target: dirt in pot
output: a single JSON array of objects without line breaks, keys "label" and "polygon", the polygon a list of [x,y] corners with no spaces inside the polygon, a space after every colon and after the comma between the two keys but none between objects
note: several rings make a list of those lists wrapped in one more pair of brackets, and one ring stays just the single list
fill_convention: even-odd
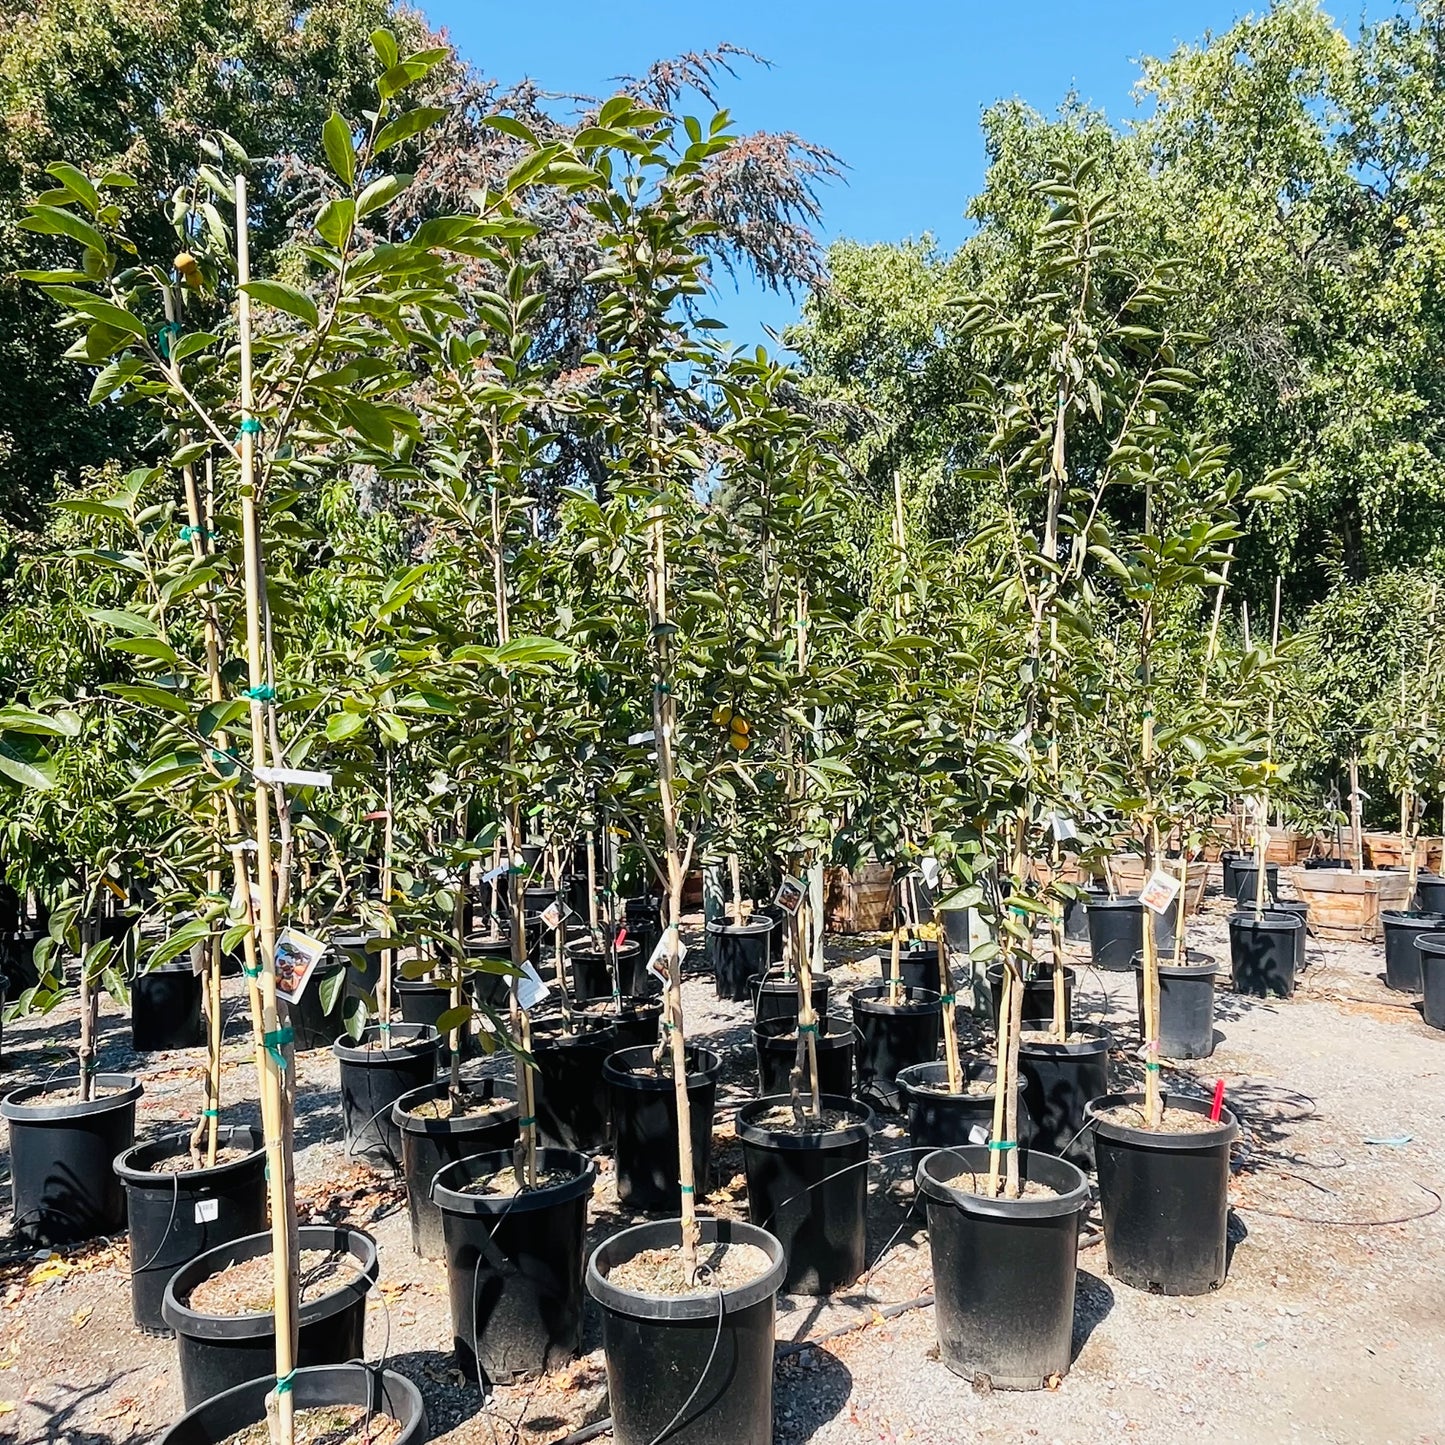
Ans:
[{"label": "dirt in pot", "polygon": [[1216,1130],[1221,1127],[1220,1121],[1211,1121],[1208,1116],[1191,1110],[1165,1107],[1160,1124],[1153,1128],[1147,1123],[1143,1106],[1118,1105],[1095,1113],[1097,1119],[1123,1127],[1151,1132],[1180,1134]]},{"label": "dirt in pot", "polygon": [[250,1157],[254,1151],[238,1147],[222,1146],[217,1149],[214,1164],[207,1164],[204,1148],[196,1156],[189,1152],[178,1153],[156,1161],[149,1166],[145,1172],[158,1175],[183,1174],[206,1168],[219,1167],[239,1162]]},{"label": "dirt in pot", "polygon": [[933,1082],[911,1083],[909,1086],[912,1092],[945,1097],[966,1097],[977,1098],[992,1097],[995,1093],[994,1081],[990,1079],[964,1080],[961,1090],[949,1089],[946,1079]]},{"label": "dirt in pot", "polygon": [[642,1251],[612,1268],[608,1274],[609,1283],[633,1293],[658,1297],[699,1297],[742,1287],[765,1274],[773,1263],[766,1251],[750,1243],[719,1243],[700,1245],[698,1253],[699,1269],[697,1282],[689,1284],[684,1277],[680,1248],[672,1247]]},{"label": "dirt in pot", "polygon": [[[977,1172],[964,1168],[953,1176],[938,1181],[951,1188],[983,1198],[989,1197],[987,1191],[988,1177],[986,1171]],[[1059,1191],[1051,1187],[1035,1181],[1023,1180],[1017,1198],[1026,1199],[1040,1199],[1058,1197]],[[1001,1185],[999,1193],[992,1197],[1009,1197],[1003,1184],[1001,1170]]]},{"label": "dirt in pot", "polygon": [[[268,1253],[230,1266],[197,1284],[186,1302],[197,1313],[223,1317],[270,1313],[274,1307],[272,1256]],[[323,1297],[359,1273],[354,1260],[349,1254],[319,1250],[303,1250],[300,1257],[300,1298],[302,1302]]]},{"label": "dirt in pot", "polygon": [[789,1105],[780,1105],[756,1116],[751,1122],[758,1127],[771,1132],[790,1134],[834,1131],[859,1122],[857,1115],[843,1110],[823,1109],[817,1118],[807,1112],[805,1101],[803,1125],[800,1131],[796,1113]]},{"label": "dirt in pot", "polygon": [[1072,1032],[1061,1038],[1048,1029],[1041,1030],[1025,1030],[1020,1034],[1021,1042],[1032,1044],[1065,1044],[1074,1045],[1097,1042],[1097,1037],[1079,1032]]},{"label": "dirt in pot", "polygon": [[514,1101],[501,1097],[489,1097],[465,1091],[458,1096],[450,1095],[420,1103],[406,1111],[413,1117],[430,1120],[444,1120],[466,1118],[474,1119],[497,1113],[515,1105]]},{"label": "dirt in pot", "polygon": [[[401,1437],[402,1427],[398,1421],[387,1415],[369,1412],[364,1405],[327,1405],[297,1409],[293,1416],[295,1445],[391,1445]],[[271,1445],[268,1423],[263,1419],[225,1438],[219,1445]]]},{"label": "dirt in pot", "polygon": [[[79,1086],[71,1086],[63,1089],[48,1090],[25,1101],[27,1107],[51,1107],[75,1105],[83,1102]],[[97,1082],[92,1089],[91,1100],[96,1101],[125,1092],[127,1086],[101,1085]]]},{"label": "dirt in pot", "polygon": [[494,1198],[509,1198],[565,1183],[577,1177],[575,1171],[555,1170],[539,1170],[536,1175],[536,1186],[519,1186],[516,1171],[509,1168],[501,1172],[468,1183],[457,1189],[458,1193]]}]

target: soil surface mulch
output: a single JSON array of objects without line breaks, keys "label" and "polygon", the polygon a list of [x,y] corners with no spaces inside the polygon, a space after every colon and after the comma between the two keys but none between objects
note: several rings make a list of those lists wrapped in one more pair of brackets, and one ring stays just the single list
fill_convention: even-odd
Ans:
[{"label": "soil surface mulch", "polygon": [[575,1173],[560,1170],[538,1171],[535,1185],[524,1185],[519,1187],[516,1170],[509,1168],[501,1172],[465,1184],[456,1192],[490,1198],[513,1198],[564,1183],[577,1177]]},{"label": "soil surface mulch", "polygon": [[252,1156],[253,1151],[229,1146],[218,1147],[214,1164],[207,1165],[203,1144],[198,1157],[187,1151],[158,1160],[149,1166],[147,1172],[157,1175],[169,1175],[184,1174],[207,1168],[223,1166],[239,1162]]},{"label": "soil surface mulch", "polygon": [[949,1088],[946,1079],[935,1082],[911,1084],[910,1088],[915,1092],[944,1097],[969,1097],[974,1098],[993,1097],[996,1092],[994,1079],[986,1079],[964,1080],[961,1090],[953,1090]]},{"label": "soil surface mulch", "polygon": [[1061,1039],[1048,1030],[1023,1030],[1020,1036],[1022,1042],[1033,1044],[1066,1044],[1073,1045],[1097,1042],[1097,1037],[1074,1031]]},{"label": "soil surface mulch", "polygon": [[861,1122],[857,1115],[841,1110],[823,1109],[820,1116],[815,1118],[805,1112],[803,1127],[799,1128],[796,1114],[790,1106],[777,1106],[751,1120],[756,1126],[771,1132],[790,1134],[828,1132],[844,1128]]},{"label": "soil surface mulch", "polygon": [[[393,1445],[403,1432],[400,1423],[391,1416],[368,1412],[363,1405],[333,1405],[296,1410],[293,1417],[295,1445]],[[220,1445],[271,1445],[268,1422],[263,1419],[223,1439]]]},{"label": "soil surface mulch", "polygon": [[[270,1313],[274,1308],[272,1256],[268,1253],[230,1266],[196,1285],[186,1303],[193,1311],[215,1316]],[[359,1272],[351,1255],[321,1250],[303,1250],[300,1257],[300,1298],[302,1302],[323,1297]]]},{"label": "soil surface mulch", "polygon": [[608,1271],[609,1283],[638,1294],[660,1297],[698,1297],[741,1287],[765,1274],[771,1265],[768,1254],[758,1246],[742,1243],[720,1243],[699,1248],[699,1271],[697,1281],[691,1284],[683,1277],[680,1248],[673,1247],[643,1251]]},{"label": "soil surface mulch", "polygon": [[430,1120],[445,1120],[465,1118],[480,1118],[515,1106],[515,1101],[501,1097],[487,1098],[479,1094],[464,1092],[459,1099],[449,1096],[421,1103],[406,1111],[413,1117]]},{"label": "soil surface mulch", "polygon": [[1212,1131],[1221,1128],[1221,1121],[1211,1121],[1207,1115],[1180,1108],[1165,1108],[1159,1126],[1151,1130],[1142,1108],[1134,1105],[1117,1105],[1097,1113],[1096,1117],[1119,1126],[1152,1132],[1175,1134]]}]

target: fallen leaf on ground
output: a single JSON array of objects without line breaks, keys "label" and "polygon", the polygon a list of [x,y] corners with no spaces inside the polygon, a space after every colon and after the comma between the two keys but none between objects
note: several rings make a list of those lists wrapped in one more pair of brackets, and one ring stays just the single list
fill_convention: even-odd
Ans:
[{"label": "fallen leaf on ground", "polygon": [[78,1328],[83,1327],[90,1319],[94,1311],[94,1306],[86,1305],[74,1311],[71,1316],[71,1324]]}]

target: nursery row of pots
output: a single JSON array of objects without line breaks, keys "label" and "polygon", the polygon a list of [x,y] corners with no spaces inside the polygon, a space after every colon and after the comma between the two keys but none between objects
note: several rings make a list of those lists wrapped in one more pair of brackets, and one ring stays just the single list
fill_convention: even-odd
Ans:
[{"label": "nursery row of pots", "polygon": [[1385,965],[1385,983],[1390,989],[1420,997],[1424,1021],[1433,1028],[1445,1030],[1445,912],[1384,910],[1381,914]]}]

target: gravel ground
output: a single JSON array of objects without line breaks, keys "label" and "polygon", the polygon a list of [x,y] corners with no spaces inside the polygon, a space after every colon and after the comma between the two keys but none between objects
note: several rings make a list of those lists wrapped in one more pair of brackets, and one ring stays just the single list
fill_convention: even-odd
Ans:
[{"label": "gravel ground", "polygon": [[[869,1274],[833,1300],[779,1299],[775,1440],[781,1445],[863,1441],[1175,1442],[1184,1431],[1197,1442],[1423,1445],[1445,1439],[1445,1141],[1445,1036],[1425,1026],[1416,1007],[1382,986],[1382,946],[1309,942],[1309,966],[1293,1000],[1268,1002],[1219,992],[1215,1056],[1165,1073],[1168,1087],[1205,1096],[1220,1077],[1244,1128],[1233,1159],[1230,1278],[1216,1295],[1184,1300],[1150,1296],[1110,1281],[1094,1227],[1081,1250],[1073,1368],[1055,1391],[982,1393],[938,1364],[931,1309],[888,1310],[931,1291],[930,1263],[897,1122],[881,1115],[870,1173]],[[435,1440],[451,1445],[544,1445],[607,1415],[596,1315],[589,1312],[583,1357],[570,1368],[482,1399],[454,1370],[444,1267],[414,1257],[400,1185],[344,1156],[335,1097],[335,1063],[325,1051],[301,1056],[298,1119],[298,1179],[302,1218],[358,1223],[378,1239],[382,1276],[369,1304],[367,1342],[423,1388]],[[0,1439],[68,1445],[143,1445],[181,1413],[174,1342],[142,1336],[131,1325],[125,1240],[100,1241],[44,1261],[25,1254],[0,1233]],[[685,987],[690,1032],[724,1054],[709,1212],[745,1218],[741,1155],[729,1119],[755,1085],[746,1006],[717,1002],[709,980],[693,975]],[[147,1136],[195,1115],[199,1054],[132,1055],[126,1018],[107,1008],[101,1062],[144,1076],[137,1132]],[[1113,1083],[1126,1087],[1139,1078],[1133,978],[1085,969],[1082,955],[1074,1014],[1111,1025],[1119,1047],[1110,1060]],[[4,1088],[62,1069],[73,1056],[74,1012],[71,1006],[5,1030]],[[257,1116],[235,980],[226,1059],[226,1118],[239,1123]],[[830,940],[835,1013],[845,1013],[849,988],[876,975],[867,940]],[[592,1208],[589,1244],[627,1224],[605,1155]],[[1227,961],[1226,907],[1215,893],[1191,928],[1190,943]]]}]

